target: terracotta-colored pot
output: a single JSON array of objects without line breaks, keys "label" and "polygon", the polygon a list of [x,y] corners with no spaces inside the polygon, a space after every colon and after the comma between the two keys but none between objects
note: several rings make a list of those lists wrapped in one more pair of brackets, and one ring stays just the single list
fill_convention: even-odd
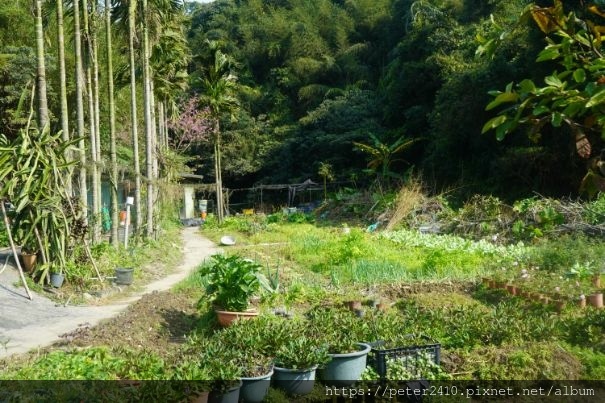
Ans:
[{"label": "terracotta-colored pot", "polygon": [[556,300],[554,301],[555,311],[560,314],[564,309],[566,304],[565,305],[565,301],[561,300]]},{"label": "terracotta-colored pot", "polygon": [[493,280],[489,280],[489,284],[488,284],[490,289],[492,289],[496,288],[496,282]]},{"label": "terracotta-colored pot", "polygon": [[32,273],[34,270],[36,264],[37,258],[37,254],[35,253],[31,254],[27,253],[21,253],[21,259],[23,263],[23,267],[24,271],[28,273]]},{"label": "terracotta-colored pot", "polygon": [[542,297],[543,296],[539,293],[534,292],[530,293],[530,298],[534,301],[540,301]]},{"label": "terracotta-colored pot", "polygon": [[506,282],[502,281],[497,281],[496,284],[496,288],[501,289],[506,289]]},{"label": "terracotta-colored pot", "polygon": [[600,292],[589,295],[587,298],[588,300],[588,304],[596,308],[601,309],[603,308],[603,294]]},{"label": "terracotta-colored pot", "polygon": [[347,307],[352,311],[354,311],[362,309],[362,305],[361,301],[355,300],[350,300],[352,301],[347,301]]},{"label": "terracotta-colored pot", "polygon": [[516,286],[512,285],[507,285],[506,288],[509,293],[514,296],[517,295],[517,290]]},{"label": "terracotta-colored pot", "polygon": [[592,277],[592,283],[594,287],[599,288],[600,288],[601,284],[601,281],[600,274],[597,274]]},{"label": "terracotta-colored pot", "polygon": [[189,397],[189,403],[206,403],[208,402],[209,392],[198,392],[193,395]]},{"label": "terracotta-colored pot", "polygon": [[250,310],[245,312],[236,312],[219,310],[215,310],[219,324],[223,327],[229,327],[235,320],[239,318],[249,320],[247,319],[252,319],[258,316],[259,312],[254,310]]}]

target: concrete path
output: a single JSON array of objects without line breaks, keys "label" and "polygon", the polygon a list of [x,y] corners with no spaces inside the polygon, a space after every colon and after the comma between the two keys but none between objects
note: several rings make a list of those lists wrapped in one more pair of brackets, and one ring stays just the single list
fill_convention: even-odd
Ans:
[{"label": "concrete path", "polygon": [[[207,257],[218,251],[214,243],[200,235],[198,227],[187,227],[182,230],[184,252],[182,265],[174,273],[147,285],[144,290],[110,305],[98,306],[66,306],[59,305],[40,294],[33,294],[33,300],[28,300],[24,288],[12,285],[19,281],[18,271],[9,265],[0,276],[0,359],[15,354],[24,353],[32,349],[48,345],[59,339],[59,335],[72,331],[84,324],[91,327],[96,325],[101,321],[115,316],[147,293],[167,290],[182,280]],[[3,257],[0,262],[0,271],[5,260]]]}]

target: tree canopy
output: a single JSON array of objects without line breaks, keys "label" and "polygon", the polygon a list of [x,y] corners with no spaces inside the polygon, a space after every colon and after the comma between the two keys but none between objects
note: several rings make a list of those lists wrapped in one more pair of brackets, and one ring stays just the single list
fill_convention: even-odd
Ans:
[{"label": "tree canopy", "polygon": [[[584,157],[593,157],[600,147],[600,119],[591,119],[600,108],[601,38],[605,24],[605,7],[597,2],[552,1],[410,0],[218,0],[205,4],[150,0],[148,17],[135,7],[132,44],[135,63],[129,70],[128,2],[112,2],[112,22],[115,26],[113,52],[116,84],[115,115],[118,164],[127,165],[134,152],[130,128],[131,122],[127,83],[132,75],[143,78],[143,21],[150,41],[149,67],[156,111],[148,117],[158,120],[159,146],[176,144],[185,132],[168,121],[177,122],[180,113],[196,114],[184,107],[194,95],[200,100],[200,108],[208,107],[221,132],[222,182],[227,187],[312,179],[318,181],[320,163],[330,165],[336,182],[372,183],[376,176],[367,169],[373,157],[355,144],[393,146],[410,142],[403,156],[388,161],[389,178],[403,178],[410,168],[435,190],[454,188],[465,194],[483,192],[513,198],[535,191],[550,195],[576,193],[586,171]],[[26,116],[16,116],[23,89],[36,78],[35,35],[28,2],[23,0],[0,6],[0,119],[4,135],[15,135]],[[61,128],[56,43],[49,40],[46,61],[50,124],[53,130]],[[214,150],[210,136],[185,148],[194,161],[189,167],[210,179],[215,173]],[[71,119],[75,119],[75,94],[72,10],[66,6],[66,35],[67,97]],[[238,107],[213,105],[213,75],[222,75],[213,62],[229,59],[229,73],[214,83],[230,84],[229,96],[220,99]],[[99,129],[101,151],[109,149],[109,126],[102,118]],[[575,136],[586,135],[591,146],[578,155]],[[134,81],[140,112],[143,85]],[[49,11],[44,16],[45,28],[56,23]],[[100,73],[101,97],[105,97],[103,69]],[[100,115],[107,113],[107,105],[101,101]],[[134,119],[142,124],[145,115],[139,112]],[[108,57],[101,52],[97,57],[102,64]],[[91,27],[99,26],[98,18],[91,18]],[[480,134],[493,128],[498,135]],[[527,128],[529,136],[517,134]],[[96,38],[104,46],[103,34]]]}]

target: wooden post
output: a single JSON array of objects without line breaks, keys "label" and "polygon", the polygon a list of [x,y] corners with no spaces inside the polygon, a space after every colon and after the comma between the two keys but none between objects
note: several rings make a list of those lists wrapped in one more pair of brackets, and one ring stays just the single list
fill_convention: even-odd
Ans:
[{"label": "wooden post", "polygon": [[12,236],[10,228],[10,224],[7,216],[5,207],[4,200],[0,200],[1,208],[3,216],[5,226],[10,245],[13,253],[20,276],[28,297],[31,301],[33,299],[29,289],[21,266],[19,260],[14,242]]},{"label": "wooden post", "polygon": [[130,210],[130,204],[127,204],[126,207],[126,217],[125,222],[124,244],[124,248],[127,249],[128,247],[128,238],[129,230]]},{"label": "wooden post", "polygon": [[128,247],[129,228],[130,216],[130,209],[132,204],[133,206],[134,202],[134,197],[127,197],[126,200],[126,214],[125,225],[124,246],[126,250]]}]

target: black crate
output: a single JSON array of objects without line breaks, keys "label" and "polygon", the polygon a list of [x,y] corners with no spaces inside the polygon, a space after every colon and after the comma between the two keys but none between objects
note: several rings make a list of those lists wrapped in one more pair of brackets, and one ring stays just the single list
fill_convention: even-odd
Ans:
[{"label": "black crate", "polygon": [[407,369],[411,371],[415,371],[419,358],[426,357],[432,360],[436,365],[440,365],[440,344],[427,336],[421,335],[407,335],[404,337],[415,340],[422,339],[427,343],[411,345],[388,349],[379,348],[386,343],[383,341],[369,343],[372,348],[368,358],[369,366],[370,364],[383,379],[386,375],[388,359],[396,359],[402,361]]}]

